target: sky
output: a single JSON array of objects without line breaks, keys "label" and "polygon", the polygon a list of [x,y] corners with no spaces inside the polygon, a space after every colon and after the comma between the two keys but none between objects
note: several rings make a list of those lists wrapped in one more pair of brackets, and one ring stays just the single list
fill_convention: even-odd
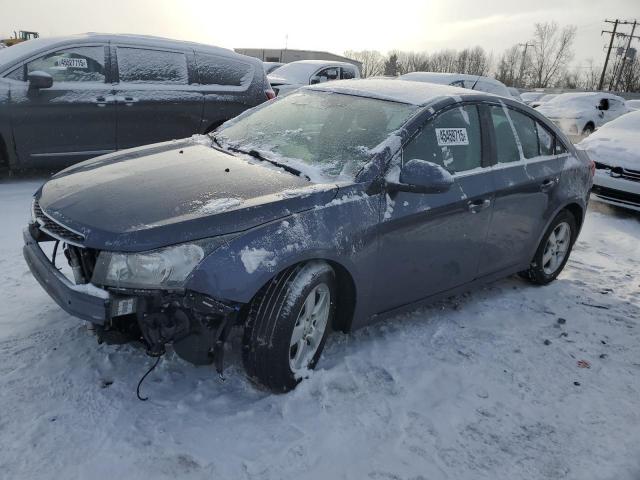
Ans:
[{"label": "sky", "polygon": [[[341,54],[346,50],[376,49],[384,53],[394,49],[432,52],[444,48],[458,49],[478,45],[497,55],[514,43],[524,43],[532,37],[534,23],[555,20],[561,25],[577,25],[574,66],[583,66],[589,58],[602,64],[607,36],[601,36],[600,31],[612,27],[603,23],[605,19],[640,19],[640,0],[539,0],[526,2],[509,0],[413,0],[375,1],[322,0],[306,2],[285,0],[274,2],[243,0],[221,2],[214,0],[113,0],[96,2],[89,0],[32,0],[26,1],[0,0],[0,36],[9,34],[16,30],[34,30],[45,36],[87,32],[132,33],[155,35],[212,44],[223,47],[290,48],[321,50]],[[640,50],[640,41],[634,42]],[[640,35],[640,26],[635,34]]]}]

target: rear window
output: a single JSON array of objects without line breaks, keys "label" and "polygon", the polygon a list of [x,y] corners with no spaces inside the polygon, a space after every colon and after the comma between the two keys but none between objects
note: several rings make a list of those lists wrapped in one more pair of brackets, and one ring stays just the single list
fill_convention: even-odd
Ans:
[{"label": "rear window", "polygon": [[250,83],[254,72],[252,65],[244,62],[213,55],[196,53],[196,61],[199,77],[199,83],[206,85],[214,85],[241,86]]},{"label": "rear window", "polygon": [[188,84],[188,74],[186,57],[184,53],[162,51],[127,47],[118,47],[117,52],[119,78],[121,82],[140,83],[153,83],[184,84]]}]

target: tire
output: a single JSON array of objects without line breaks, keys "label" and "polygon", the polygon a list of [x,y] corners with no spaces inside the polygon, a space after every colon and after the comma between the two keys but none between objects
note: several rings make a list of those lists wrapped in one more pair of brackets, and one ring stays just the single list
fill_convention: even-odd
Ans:
[{"label": "tire", "polygon": [[587,136],[592,134],[595,130],[593,124],[589,123],[584,127],[584,128],[582,132],[583,135]]},{"label": "tire", "polygon": [[334,318],[337,294],[334,270],[326,262],[315,261],[294,266],[277,275],[261,290],[251,302],[245,323],[243,339],[243,363],[249,378],[256,383],[276,393],[282,393],[292,390],[303,377],[306,371],[315,367],[323,349]]},{"label": "tire", "polygon": [[[569,258],[577,233],[577,225],[575,217],[568,210],[562,210],[550,225],[542,238],[529,269],[519,274],[534,284],[545,285],[553,281],[560,274]],[[563,229],[568,228],[568,233]],[[553,233],[554,239],[550,240]],[[560,254],[564,256],[559,257]]]}]

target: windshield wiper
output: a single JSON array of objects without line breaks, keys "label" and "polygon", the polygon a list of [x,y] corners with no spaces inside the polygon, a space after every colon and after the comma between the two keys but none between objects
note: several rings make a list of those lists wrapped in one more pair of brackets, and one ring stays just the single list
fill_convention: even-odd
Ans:
[{"label": "windshield wiper", "polygon": [[288,172],[298,176],[303,176],[310,181],[310,177],[305,174],[301,171],[291,166],[277,161],[266,157],[258,151],[254,149],[246,150],[231,146],[227,146],[227,149],[235,152],[245,154],[262,161],[265,161],[283,169]]}]

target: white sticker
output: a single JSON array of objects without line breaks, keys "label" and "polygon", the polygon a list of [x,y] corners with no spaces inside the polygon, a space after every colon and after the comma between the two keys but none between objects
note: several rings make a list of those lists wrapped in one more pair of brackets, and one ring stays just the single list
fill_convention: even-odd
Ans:
[{"label": "white sticker", "polygon": [[88,67],[87,60],[84,58],[63,58],[58,58],[57,65],[61,67],[72,68],[87,69]]},{"label": "white sticker", "polygon": [[435,130],[436,132],[437,142],[439,146],[452,146],[469,145],[469,142],[466,128],[436,128]]}]

